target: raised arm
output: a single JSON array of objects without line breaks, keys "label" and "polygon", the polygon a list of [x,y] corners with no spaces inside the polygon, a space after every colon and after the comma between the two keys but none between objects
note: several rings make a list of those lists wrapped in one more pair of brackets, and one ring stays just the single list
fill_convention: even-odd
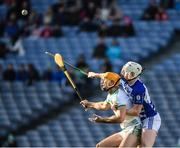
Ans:
[{"label": "raised arm", "polygon": [[89,102],[88,100],[84,100],[79,103],[87,108],[89,108],[99,110],[107,110],[111,108],[110,106],[111,105],[106,102]]},{"label": "raised arm", "polygon": [[98,73],[92,72],[88,72],[88,78],[103,78],[104,74],[105,73]]}]

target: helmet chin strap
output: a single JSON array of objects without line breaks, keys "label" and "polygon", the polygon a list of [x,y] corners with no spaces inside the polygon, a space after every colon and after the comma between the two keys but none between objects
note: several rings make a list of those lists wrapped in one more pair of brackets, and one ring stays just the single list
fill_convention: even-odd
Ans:
[{"label": "helmet chin strap", "polygon": [[115,83],[114,85],[107,89],[105,90],[108,91],[113,88],[113,87],[117,85],[117,84],[120,80],[120,77]]}]

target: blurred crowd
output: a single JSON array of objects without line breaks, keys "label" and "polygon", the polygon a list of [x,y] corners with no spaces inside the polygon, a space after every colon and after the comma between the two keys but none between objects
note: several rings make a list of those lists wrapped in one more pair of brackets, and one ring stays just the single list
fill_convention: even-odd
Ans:
[{"label": "blurred crowd", "polygon": [[[0,37],[4,36],[9,38],[29,36],[29,35],[39,37],[58,37],[63,36],[62,26],[80,26],[78,31],[89,31],[87,32],[97,31],[100,36],[132,36],[135,34],[131,18],[123,15],[123,13],[119,7],[116,0],[105,0],[101,1],[91,0],[60,0],[56,3],[51,6],[42,14],[38,13],[32,9],[31,4],[29,0],[3,0],[0,4],[4,4],[8,6],[8,11],[7,9],[6,17],[0,21],[1,32],[0,33]],[[28,11],[28,15],[22,15],[21,12],[24,9]]]},{"label": "blurred crowd", "polygon": [[[0,33],[0,37],[16,38],[22,36],[26,36],[51,37],[58,37],[63,36],[62,26],[79,26],[79,31],[89,31],[87,32],[97,31],[100,36],[114,36],[112,37],[121,36],[131,36],[135,35],[135,33],[132,20],[129,16],[125,16],[117,3],[117,0],[105,0],[101,1],[93,0],[60,0],[56,3],[51,6],[42,14],[38,13],[33,9],[31,5],[30,0],[1,0],[0,5],[5,4],[8,8],[5,18],[0,20],[0,25],[1,29]],[[173,8],[175,4],[174,5],[174,0],[161,0],[159,4],[156,0],[149,0],[150,4],[146,9],[141,19],[148,20],[167,20],[168,16],[165,10],[168,8]],[[22,15],[22,9],[27,10],[27,15]]]},{"label": "blurred crowd", "polygon": [[[30,63],[28,64],[21,64],[17,66],[19,67],[14,67],[14,65],[10,63],[11,64],[9,64],[5,66],[0,64],[0,81],[5,81],[12,82],[19,81],[24,83],[25,85],[30,86],[37,82],[42,81],[53,82],[58,82],[59,86],[62,88],[64,88],[64,91],[72,91],[70,86],[69,83],[65,77],[64,73],[60,70],[58,66],[57,65],[56,69],[52,68],[49,66],[44,71],[40,70],[34,65]],[[88,79],[87,76],[84,75],[70,68],[68,68],[68,70],[72,78],[78,86],[79,90],[86,94],[86,91],[88,90],[89,91],[93,86],[91,79]],[[85,59],[84,55],[82,54],[80,55],[79,55],[78,59],[75,65],[76,66],[81,69],[87,72],[89,71],[89,66]],[[105,59],[101,66],[100,70],[103,72],[108,71],[112,71],[112,66],[108,59]],[[85,88],[89,88],[87,89],[85,91],[84,89]]]},{"label": "blurred crowd", "polygon": [[[0,19],[0,38],[4,38],[8,39],[8,43],[6,39],[6,42],[0,40],[0,58],[6,58],[7,53],[22,55],[26,54],[22,42],[22,38],[30,36],[33,37],[41,37],[45,38],[52,37],[60,37],[64,35],[62,27],[65,26],[78,26],[77,34],[83,31],[90,32],[97,32],[99,38],[96,45],[93,50],[93,58],[98,59],[102,59],[104,63],[101,68],[101,71],[112,71],[111,61],[121,58],[122,54],[122,50],[121,44],[115,38],[119,36],[126,37],[134,36],[136,33],[134,29],[133,22],[132,18],[123,14],[123,12],[117,3],[117,0],[105,0],[101,1],[95,0],[60,0],[48,7],[46,11],[42,13],[37,13],[36,10],[32,9],[31,2],[30,0],[0,0],[0,5],[6,5],[8,9],[6,15],[3,19]],[[14,70],[12,64],[8,65],[6,70],[3,71],[3,79],[11,81],[18,80],[28,81],[30,85],[33,81],[42,80],[54,80],[61,81],[61,73],[57,79],[57,71],[53,71],[49,67],[41,76],[38,71],[33,64],[25,65],[20,65],[17,71]],[[164,21],[169,19],[166,9],[170,9],[174,7],[174,0],[160,0],[160,4],[155,0],[149,0],[149,4],[142,15],[140,19],[149,21],[150,20]],[[114,38],[109,46],[105,41],[105,38],[110,36]],[[22,9],[27,10],[27,15],[22,15]],[[81,68],[82,64],[79,65],[77,60],[77,66]],[[78,59],[83,59],[82,61],[85,61],[82,57]],[[88,65],[84,64],[87,69]],[[2,72],[2,65],[1,70]]]},{"label": "blurred crowd", "polygon": [[156,0],[152,0],[148,2],[150,3],[149,4],[147,8],[145,9],[143,14],[141,18],[143,20],[150,21],[154,20],[159,21],[165,21],[169,19],[169,17],[166,11],[166,9],[170,9],[175,7],[175,1],[173,0],[161,0],[160,3],[157,3]]}]

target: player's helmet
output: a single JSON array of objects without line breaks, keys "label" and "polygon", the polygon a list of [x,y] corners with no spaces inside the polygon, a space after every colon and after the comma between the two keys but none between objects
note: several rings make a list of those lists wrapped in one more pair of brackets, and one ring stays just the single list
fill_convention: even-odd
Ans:
[{"label": "player's helmet", "polygon": [[126,63],[123,67],[121,71],[121,75],[127,80],[132,80],[136,78],[141,74],[143,70],[141,65],[135,62],[130,61]]},{"label": "player's helmet", "polygon": [[[112,88],[119,85],[120,76],[118,74],[111,72],[107,72],[103,74],[100,85],[101,89],[105,91],[108,91]],[[106,79],[107,80],[109,80],[113,82],[111,86],[107,86],[106,83],[107,82]],[[106,81],[106,82],[105,82],[103,81]]]}]

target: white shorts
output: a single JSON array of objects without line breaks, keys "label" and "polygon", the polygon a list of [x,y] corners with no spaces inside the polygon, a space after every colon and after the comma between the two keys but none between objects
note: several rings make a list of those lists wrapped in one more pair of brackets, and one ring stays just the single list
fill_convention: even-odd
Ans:
[{"label": "white shorts", "polygon": [[140,138],[141,134],[141,128],[142,130],[141,124],[137,124],[139,125],[133,125],[125,128],[120,132],[119,133],[120,135],[123,139],[127,137],[127,135],[133,134],[134,135],[139,138]]},{"label": "white shorts", "polygon": [[161,125],[161,118],[159,114],[160,113],[156,113],[158,114],[152,117],[147,118],[142,121],[142,128],[145,129],[152,129],[156,131],[158,134],[158,131]]},{"label": "white shorts", "polygon": [[120,134],[122,138],[124,138],[128,135],[132,134],[138,137],[138,139],[141,135],[141,133],[142,127],[141,122],[139,118],[137,119],[133,119],[131,122],[127,123],[128,124],[124,127],[123,128],[121,132],[118,133]]}]

